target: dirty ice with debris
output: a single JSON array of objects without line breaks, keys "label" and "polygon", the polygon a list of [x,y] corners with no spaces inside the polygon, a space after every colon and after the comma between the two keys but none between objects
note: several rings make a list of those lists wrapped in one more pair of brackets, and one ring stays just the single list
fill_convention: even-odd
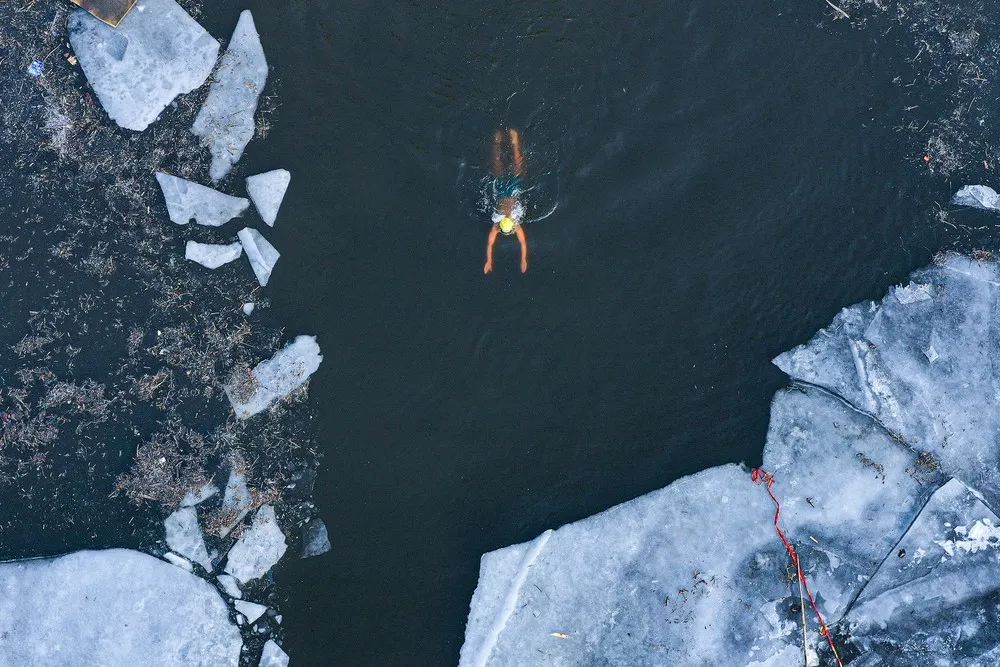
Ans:
[{"label": "dirty ice with debris", "polygon": [[315,336],[300,335],[291,343],[268,359],[258,364],[247,379],[239,385],[231,384],[226,387],[226,392],[238,418],[243,419],[263,411],[275,401],[289,394],[306,381],[318,368],[323,359]]},{"label": "dirty ice with debris", "polygon": [[[802,559],[805,575],[839,648],[851,665],[994,665],[1000,654],[1000,519],[994,511],[1000,506],[1000,376],[992,362],[1000,356],[1000,266],[956,256],[914,274],[909,285],[892,290],[881,302],[864,302],[844,310],[807,344],[779,356],[775,362],[794,382],[774,397],[762,468],[774,474],[773,491],[781,502],[781,525]],[[517,545],[484,554],[467,624],[460,665],[588,665],[594,655],[615,665],[712,665],[774,667],[804,663],[798,586],[785,578],[790,559],[773,528],[775,507],[767,493],[738,465],[725,465],[686,477],[667,487]],[[807,603],[809,664],[833,660]]]}]

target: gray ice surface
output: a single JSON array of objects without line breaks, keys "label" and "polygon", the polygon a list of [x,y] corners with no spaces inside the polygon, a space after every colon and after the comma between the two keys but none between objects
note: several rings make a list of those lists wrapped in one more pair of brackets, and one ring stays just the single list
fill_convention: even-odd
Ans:
[{"label": "gray ice surface", "polygon": [[185,258],[210,269],[215,269],[240,257],[243,251],[242,243],[237,242],[226,244],[205,244],[190,240],[186,242]]},{"label": "gray ice surface", "polygon": [[225,572],[233,576],[240,582],[244,584],[265,574],[280,560],[287,548],[284,535],[277,523],[273,508],[269,505],[263,505],[254,517],[252,525],[240,538],[229,551]]},{"label": "gray ice surface", "polygon": [[316,556],[330,551],[331,545],[329,540],[327,527],[321,519],[313,519],[302,528],[302,557],[305,558]]},{"label": "gray ice surface", "polygon": [[207,582],[175,566],[148,555],[124,549],[81,551],[57,558],[0,563],[0,664],[21,667],[142,665],[146,667],[237,667],[242,644],[239,632],[229,621],[229,609],[217,591]]},{"label": "gray ice surface", "polygon": [[245,228],[237,233],[260,286],[266,286],[274,267],[280,256],[277,250],[257,231],[249,228]]},{"label": "gray ice surface", "polygon": [[269,359],[261,362],[253,369],[254,391],[248,396],[239,395],[232,386],[227,386],[225,390],[238,418],[243,419],[263,411],[275,401],[289,394],[306,381],[318,368],[323,359],[315,337],[300,335],[283,349],[278,351]]},{"label": "gray ice surface", "polygon": [[273,226],[291,177],[289,172],[283,168],[248,177],[246,181],[247,190],[261,217],[269,226]]},{"label": "gray ice surface", "polygon": [[215,65],[220,45],[173,0],[142,0],[121,22],[116,30],[81,9],[73,12],[68,21],[69,41],[87,78],[106,112],[122,128],[139,131],[145,130],[177,95],[186,93],[202,85]]},{"label": "gray ice surface", "polygon": [[[918,272],[878,303],[866,302],[844,310],[810,342],[774,360],[799,383],[774,395],[762,467],[775,474],[773,490],[782,503],[781,525],[798,552],[817,603],[846,654],[860,657],[851,666],[939,664],[987,667],[1000,658],[1000,520],[993,510],[1000,499],[1000,385],[1000,375],[991,362],[1000,355],[1000,271],[995,263],[956,257]],[[804,663],[798,584],[786,582],[789,559],[773,528],[774,507],[764,487],[752,484],[747,470],[724,465],[678,480],[669,486],[527,542],[484,554],[461,649],[460,665],[577,665],[582,664],[645,665],[782,667]],[[828,651],[810,612],[807,652],[814,666]]]},{"label": "gray ice surface", "polygon": [[268,67],[251,12],[245,9],[241,14],[228,46],[213,77],[208,96],[192,127],[194,133],[203,138],[212,156],[210,175],[214,181],[226,176],[232,167],[241,157],[255,130],[254,116],[260,95],[266,82]]},{"label": "gray ice surface", "polygon": [[207,226],[220,226],[244,212],[249,207],[249,200],[228,195],[203,185],[161,172],[156,172],[156,176],[164,196],[170,220],[176,224],[186,225],[193,219],[199,224]]},{"label": "gray ice surface", "polygon": [[213,568],[204,541],[198,521],[197,510],[193,507],[182,507],[167,517],[164,523],[167,545],[173,550],[185,557],[201,565],[206,571],[211,572]]},{"label": "gray ice surface", "polygon": [[289,663],[289,658],[281,648],[272,640],[268,640],[264,647],[261,659],[259,663],[259,667],[288,667]]},{"label": "gray ice surface", "polygon": [[953,197],[951,203],[957,205],[969,206],[971,207],[996,211],[1000,211],[1000,195],[993,189],[984,185],[963,186]]}]

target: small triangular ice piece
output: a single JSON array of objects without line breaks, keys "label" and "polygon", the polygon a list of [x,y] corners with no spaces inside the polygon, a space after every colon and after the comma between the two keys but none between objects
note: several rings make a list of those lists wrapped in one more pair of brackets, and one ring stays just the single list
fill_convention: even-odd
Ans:
[{"label": "small triangular ice piece", "polygon": [[259,667],[288,667],[289,663],[289,656],[272,640],[268,640],[265,644],[259,665]]},{"label": "small triangular ice piece", "polygon": [[266,606],[243,600],[235,600],[234,605],[235,609],[245,617],[248,624],[252,624],[268,610]]},{"label": "small triangular ice piece", "polygon": [[189,240],[186,245],[185,254],[186,259],[197,263],[209,269],[215,269],[240,257],[243,251],[242,243],[236,242],[227,245],[211,244],[204,244]]},{"label": "small triangular ice piece", "polygon": [[290,182],[290,172],[284,169],[279,169],[246,178],[247,190],[261,217],[269,226],[273,226],[287,188]]},{"label": "small triangular ice piece", "polygon": [[280,257],[280,253],[257,231],[249,228],[245,228],[237,234],[240,240],[259,283],[262,287],[267,285],[274,266]]},{"label": "small triangular ice piece", "polygon": [[161,172],[155,172],[164,197],[170,219],[174,224],[187,225],[193,218],[200,225],[219,227],[244,212],[249,206],[249,200],[228,195],[203,185]]}]

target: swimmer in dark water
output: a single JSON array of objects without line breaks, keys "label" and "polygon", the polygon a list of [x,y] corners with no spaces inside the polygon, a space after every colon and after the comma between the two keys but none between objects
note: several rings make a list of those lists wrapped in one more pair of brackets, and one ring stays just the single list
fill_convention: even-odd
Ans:
[{"label": "swimmer in dark water", "polygon": [[493,176],[492,191],[494,206],[492,217],[493,224],[488,239],[486,263],[483,270],[485,274],[491,273],[493,268],[493,248],[498,235],[516,235],[520,243],[521,253],[520,269],[522,273],[527,272],[527,240],[522,226],[525,210],[520,198],[523,191],[523,179],[525,167],[519,132],[515,129],[509,129],[509,136],[512,155],[512,171],[505,170],[501,154],[504,136],[502,130],[496,130],[493,138],[491,167]]}]

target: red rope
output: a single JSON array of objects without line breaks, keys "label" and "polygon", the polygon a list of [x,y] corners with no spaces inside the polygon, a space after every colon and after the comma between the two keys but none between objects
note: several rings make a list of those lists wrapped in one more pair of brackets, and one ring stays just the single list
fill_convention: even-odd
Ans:
[{"label": "red rope", "polygon": [[843,667],[843,663],[840,658],[828,627],[809,588],[806,578],[803,572],[800,560],[793,545],[789,542],[779,525],[781,505],[771,488],[774,482],[774,475],[757,467],[751,470],[751,481],[758,485],[764,484],[767,491],[776,507],[774,518],[774,527],[796,568],[800,585],[805,591],[820,625],[820,635],[826,638],[828,642],[839,667]]}]

